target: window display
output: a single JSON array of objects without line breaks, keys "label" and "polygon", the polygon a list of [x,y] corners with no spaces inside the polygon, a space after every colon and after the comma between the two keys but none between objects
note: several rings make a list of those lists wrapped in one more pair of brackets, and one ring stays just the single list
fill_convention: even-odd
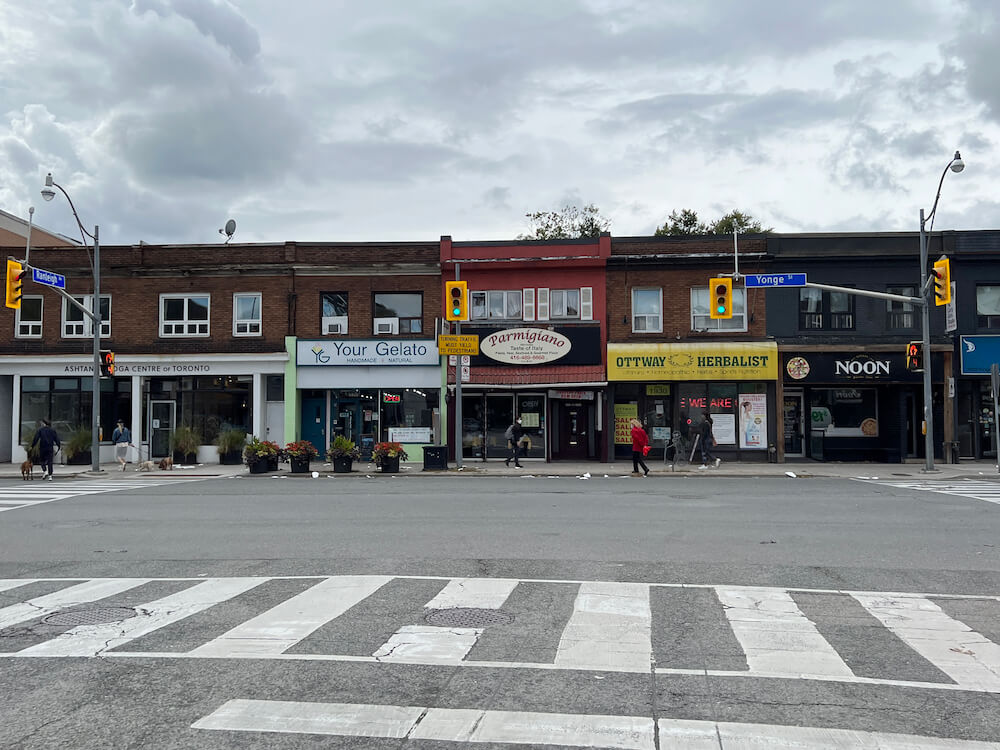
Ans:
[{"label": "window display", "polygon": [[877,390],[873,388],[813,388],[810,393],[810,410],[812,430],[823,429],[827,437],[878,437],[877,406]]}]

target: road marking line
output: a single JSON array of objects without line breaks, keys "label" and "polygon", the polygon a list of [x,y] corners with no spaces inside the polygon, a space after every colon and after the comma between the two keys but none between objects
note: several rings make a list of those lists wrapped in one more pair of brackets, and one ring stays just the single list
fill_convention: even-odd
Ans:
[{"label": "road marking line", "polygon": [[768,589],[752,591],[729,587],[718,587],[716,591],[734,634],[744,651],[751,672],[766,674],[777,672],[852,677],[853,673],[836,651],[798,607],[788,592],[780,589]]},{"label": "road marking line", "polygon": [[[653,720],[647,716],[593,715],[363,704],[317,703],[236,699],[229,701],[190,726],[195,729],[423,740],[454,742],[593,747],[628,750],[652,750],[654,746]],[[875,748],[904,748],[911,750],[998,750],[1000,743],[852,730],[660,718],[657,723],[660,747],[682,747],[688,750],[736,750],[766,746],[782,750],[809,748],[836,748],[840,750],[871,750]]]},{"label": "road marking line", "polygon": [[466,578],[453,579],[432,599],[424,606],[429,609],[470,608],[500,609],[518,584],[519,580],[513,579]]},{"label": "road marking line", "polygon": [[238,657],[256,657],[266,654],[281,653],[309,635],[327,622],[339,616],[392,580],[392,576],[335,576],[321,581],[305,591],[281,603],[261,614],[237,626],[220,636],[192,650],[189,655],[227,658]]},{"label": "road marking line", "polygon": [[0,592],[23,586],[32,583],[36,582],[37,579],[0,579]]},{"label": "road marking line", "polygon": [[883,596],[855,594],[854,598],[910,647],[963,687],[983,689],[993,692],[1000,691],[1000,647],[963,623],[949,616],[937,605],[925,598],[912,596]]},{"label": "road marking line", "polygon": [[0,629],[25,621],[39,619],[59,610],[97,601],[123,592],[149,582],[151,579],[95,579],[46,595],[0,609]]},{"label": "road marking line", "polygon": [[263,576],[242,578],[209,579],[184,590],[138,607],[140,614],[125,620],[94,625],[83,625],[75,627],[52,639],[16,652],[15,657],[91,657],[128,642],[243,593],[267,581]]},{"label": "road marking line", "polygon": [[435,664],[460,662],[467,655],[483,632],[482,628],[454,628],[425,625],[411,625],[400,628],[373,654],[373,658],[378,661],[422,664],[430,662]]},{"label": "road marking line", "polygon": [[574,605],[574,610],[563,630],[555,656],[555,664],[578,669],[649,669],[652,654],[651,633],[651,612],[649,600],[649,586],[645,584],[600,582],[584,582],[580,586]]}]

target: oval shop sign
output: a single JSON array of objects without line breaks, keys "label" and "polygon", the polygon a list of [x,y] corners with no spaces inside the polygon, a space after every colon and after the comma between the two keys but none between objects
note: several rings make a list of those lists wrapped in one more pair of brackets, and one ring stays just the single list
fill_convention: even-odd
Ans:
[{"label": "oval shop sign", "polygon": [[559,359],[571,350],[571,342],[566,336],[553,331],[535,328],[515,328],[495,332],[483,338],[480,343],[481,353],[489,358],[503,363],[524,365],[548,363]]}]

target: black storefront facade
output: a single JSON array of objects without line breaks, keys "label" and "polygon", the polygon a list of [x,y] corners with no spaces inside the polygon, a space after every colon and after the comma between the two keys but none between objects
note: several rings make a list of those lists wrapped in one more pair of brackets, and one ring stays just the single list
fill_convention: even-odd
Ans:
[{"label": "black storefront facade", "polygon": [[605,377],[601,325],[528,326],[508,327],[463,325],[462,334],[476,333],[480,340],[480,354],[466,358],[456,357],[449,369],[449,382],[454,385],[455,373],[464,374],[462,385],[463,458],[470,460],[503,460],[508,454],[505,432],[514,418],[521,418],[527,449],[522,459],[544,460],[599,460],[604,446]]},{"label": "black storefront facade", "polygon": [[[907,371],[904,351],[853,350],[832,351],[817,347],[790,347],[781,349],[782,411],[783,454],[786,461],[804,457],[820,461],[870,461],[897,463],[923,456],[922,409],[922,373]],[[932,376],[936,385],[942,380],[941,357],[936,357]],[[935,385],[935,425],[940,425],[940,386]]]}]

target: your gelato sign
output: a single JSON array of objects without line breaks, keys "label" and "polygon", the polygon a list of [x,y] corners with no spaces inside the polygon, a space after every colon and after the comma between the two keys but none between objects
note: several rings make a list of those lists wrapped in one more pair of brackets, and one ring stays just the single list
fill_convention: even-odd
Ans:
[{"label": "your gelato sign", "polygon": [[517,328],[498,331],[482,338],[480,344],[480,349],[482,354],[498,362],[523,365],[542,364],[557,360],[569,352],[572,345],[567,337],[554,331],[535,328]]}]

